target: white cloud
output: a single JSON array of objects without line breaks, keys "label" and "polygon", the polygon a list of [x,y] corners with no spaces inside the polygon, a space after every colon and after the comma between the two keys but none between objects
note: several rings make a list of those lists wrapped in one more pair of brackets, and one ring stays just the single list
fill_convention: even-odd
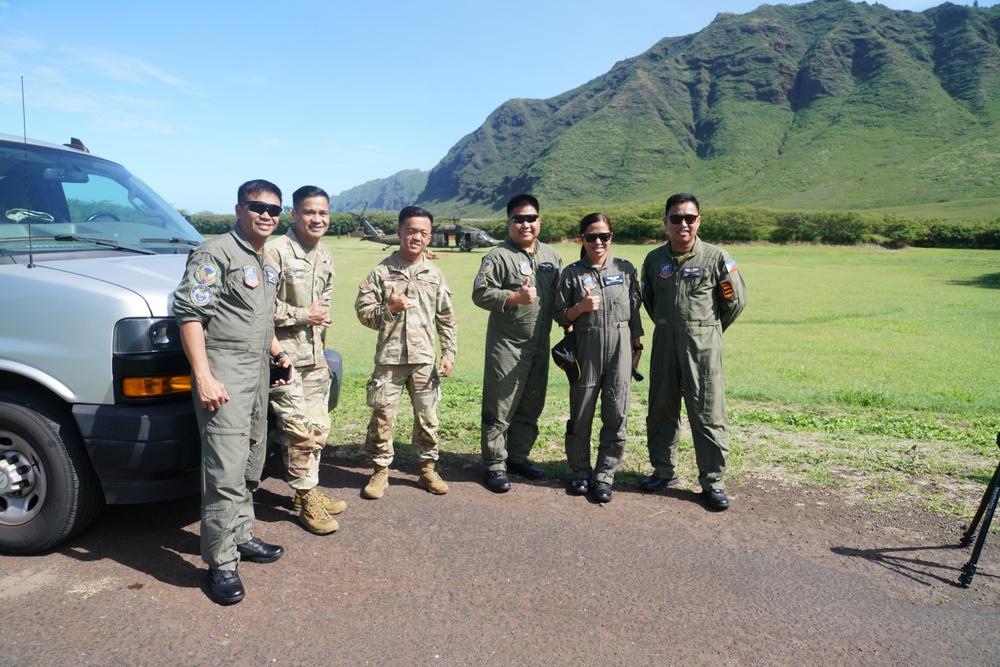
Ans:
[{"label": "white cloud", "polygon": [[372,144],[368,144],[362,147],[364,148],[364,149],[372,151],[377,151],[381,150],[381,147]]},{"label": "white cloud", "polygon": [[269,147],[280,145],[280,140],[273,138],[272,139],[268,139],[263,142],[263,145]]},{"label": "white cloud", "polygon": [[166,73],[147,61],[123,54],[95,49],[65,48],[59,50],[71,58],[71,64],[77,66],[83,65],[90,75],[101,74],[110,79],[142,84],[157,82],[181,89],[189,88],[189,84],[182,79]]}]

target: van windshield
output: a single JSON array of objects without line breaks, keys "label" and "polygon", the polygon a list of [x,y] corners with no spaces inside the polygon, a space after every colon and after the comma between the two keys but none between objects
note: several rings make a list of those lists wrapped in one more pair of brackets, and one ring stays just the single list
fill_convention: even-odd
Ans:
[{"label": "van windshield", "polygon": [[185,252],[203,239],[196,230],[175,210],[146,185],[120,165],[83,152],[0,140],[0,254],[8,256],[27,251],[30,237],[32,250],[36,253],[108,250],[112,248],[138,248],[159,253]]}]

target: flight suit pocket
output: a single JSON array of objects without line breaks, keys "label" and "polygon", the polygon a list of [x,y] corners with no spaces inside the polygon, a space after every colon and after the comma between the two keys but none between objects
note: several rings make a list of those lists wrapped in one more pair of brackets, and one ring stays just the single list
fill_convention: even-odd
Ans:
[{"label": "flight suit pocket", "polygon": [[712,426],[720,426],[725,424],[725,413],[724,384],[720,375],[714,374],[699,377],[702,388],[702,393],[699,419],[702,423]]}]

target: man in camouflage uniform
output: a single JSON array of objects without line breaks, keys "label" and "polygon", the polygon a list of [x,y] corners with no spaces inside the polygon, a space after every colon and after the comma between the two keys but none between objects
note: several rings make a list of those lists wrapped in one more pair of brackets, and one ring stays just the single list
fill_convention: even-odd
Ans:
[{"label": "man in camouflage uniform", "polygon": [[326,192],[315,186],[304,186],[293,193],[293,227],[282,236],[268,241],[264,250],[278,269],[277,303],[274,318],[276,335],[284,350],[290,354],[296,371],[292,383],[270,389],[270,405],[276,417],[276,439],[281,446],[288,484],[295,490],[294,508],[303,527],[316,534],[327,534],[338,530],[338,522],[332,517],[346,509],[346,502],[331,498],[317,488],[320,455],[326,443],[330,427],[329,398],[331,376],[324,355],[334,272],[333,257],[321,241],[329,226],[329,199]]},{"label": "man in camouflage uniform", "polygon": [[649,455],[654,471],[639,484],[644,491],[656,491],[677,483],[676,468],[680,426],[680,403],[683,396],[687,410],[704,498],[710,509],[722,511],[730,506],[722,484],[728,449],[723,371],[723,333],[736,319],[745,307],[747,300],[745,284],[735,262],[725,250],[701,241],[696,235],[701,222],[699,202],[693,194],[679,193],[668,198],[663,222],[668,231],[668,242],[648,254],[643,264],[641,278],[643,305],[655,325],[651,349],[647,433]]},{"label": "man in camouflage uniform", "polygon": [[265,258],[262,251],[281,214],[281,191],[269,181],[255,180],[243,184],[238,191],[237,222],[229,232],[210,239],[191,251],[184,276],[175,292],[173,310],[179,326],[182,344],[192,369],[194,405],[202,442],[201,556],[209,566],[208,583],[210,597],[220,604],[235,604],[246,595],[236,567],[241,559],[264,564],[277,560],[283,553],[282,547],[265,543],[253,535],[254,515],[252,494],[259,486],[266,450],[266,413],[270,358],[283,367],[291,367],[291,361],[274,335],[273,318],[277,272],[273,262]]},{"label": "man in camouflage uniform", "polygon": [[481,448],[487,489],[502,494],[510,489],[507,470],[530,479],[539,479],[545,477],[545,471],[529,462],[528,455],[538,435],[537,421],[543,410],[547,386],[550,333],[558,281],[562,263],[560,256],[549,246],[537,240],[541,223],[537,198],[523,193],[512,198],[507,205],[509,239],[487,254],[474,281],[472,301],[490,312],[486,337],[483,390]]},{"label": "man in camouflage uniform", "polygon": [[[367,385],[367,403],[373,410],[366,437],[366,450],[373,462],[374,473],[361,495],[369,499],[381,498],[388,483],[388,468],[394,457],[393,440],[394,420],[404,385],[408,391],[414,411],[412,446],[422,468],[417,485],[437,495],[447,493],[448,487],[433,468],[438,457],[438,422],[436,410],[440,395],[440,376],[447,377],[451,374],[457,349],[457,330],[451,302],[451,293],[442,272],[422,255],[432,236],[433,216],[422,208],[411,206],[400,211],[398,233],[401,248],[375,267],[360,285],[355,307],[359,321],[378,332],[374,371]],[[442,355],[439,369],[435,370],[436,355],[434,337],[435,328],[439,337]]]}]

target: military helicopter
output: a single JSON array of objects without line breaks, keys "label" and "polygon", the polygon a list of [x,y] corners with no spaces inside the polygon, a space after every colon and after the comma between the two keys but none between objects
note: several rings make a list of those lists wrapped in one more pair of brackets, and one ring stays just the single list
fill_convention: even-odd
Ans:
[{"label": "military helicopter", "polygon": [[[451,218],[451,224],[435,224],[432,228],[432,235],[428,246],[434,248],[456,248],[461,252],[470,252],[476,248],[489,248],[500,244],[483,230],[476,227],[459,224],[459,219]],[[361,240],[384,244],[384,247],[397,246],[401,243],[397,234],[384,234],[372,225],[369,219],[363,213],[356,216],[365,232]]]}]

